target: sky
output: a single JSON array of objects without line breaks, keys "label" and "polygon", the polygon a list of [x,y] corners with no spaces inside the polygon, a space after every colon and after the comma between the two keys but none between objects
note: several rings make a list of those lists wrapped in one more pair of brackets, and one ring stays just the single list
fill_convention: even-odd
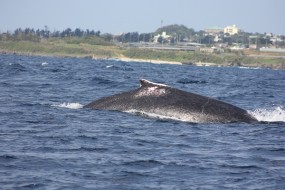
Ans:
[{"label": "sky", "polygon": [[44,29],[46,25],[51,31],[58,30],[62,31],[67,28],[75,29],[80,28],[84,30],[88,29],[97,31],[99,30],[103,33],[119,34],[125,32],[137,32],[141,33],[150,32],[154,32],[158,27],[174,24],[182,24],[197,31],[217,26],[222,27],[235,24],[244,31],[249,32],[265,33],[266,32],[285,35],[284,13],[285,7],[285,0],[185,0],[0,0],[0,32],[13,31],[17,28],[25,28]]}]

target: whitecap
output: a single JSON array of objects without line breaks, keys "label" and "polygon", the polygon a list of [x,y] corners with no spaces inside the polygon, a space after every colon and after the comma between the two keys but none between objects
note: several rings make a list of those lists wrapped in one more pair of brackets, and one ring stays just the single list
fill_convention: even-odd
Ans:
[{"label": "whitecap", "polygon": [[59,104],[54,104],[51,106],[56,107],[64,108],[73,109],[79,109],[83,107],[83,105],[79,103],[64,103],[66,102]]},{"label": "whitecap", "polygon": [[265,108],[257,109],[253,111],[248,112],[255,117],[258,121],[271,122],[285,122],[285,108],[282,106],[275,106],[277,107],[269,108]]},{"label": "whitecap", "polygon": [[256,70],[261,69],[260,67],[251,67],[241,66],[237,68],[242,69]]},{"label": "whitecap", "polygon": [[45,66],[49,64],[46,62],[44,62],[40,65]]}]

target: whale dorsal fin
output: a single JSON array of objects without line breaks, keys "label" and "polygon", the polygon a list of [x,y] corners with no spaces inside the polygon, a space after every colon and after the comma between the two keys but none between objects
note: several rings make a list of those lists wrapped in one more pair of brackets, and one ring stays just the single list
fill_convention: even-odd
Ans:
[{"label": "whale dorsal fin", "polygon": [[145,79],[140,79],[141,88],[142,87],[148,87],[157,86],[166,87],[167,85],[156,83],[154,83]]}]

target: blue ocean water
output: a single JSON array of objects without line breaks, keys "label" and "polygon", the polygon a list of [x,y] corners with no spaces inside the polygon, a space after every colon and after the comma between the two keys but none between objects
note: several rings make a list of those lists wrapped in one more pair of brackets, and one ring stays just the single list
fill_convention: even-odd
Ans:
[{"label": "blue ocean water", "polygon": [[[96,60],[77,58],[36,57],[13,55],[0,55],[0,189],[159,189],[285,189],[285,71],[256,68],[255,69],[232,67],[198,67],[186,65],[177,65],[124,62],[113,60]],[[245,109],[261,121],[269,121],[265,123],[248,124],[244,123],[218,124],[197,124],[143,117],[119,112],[83,109],[82,106],[98,98],[137,88],[141,78],[169,85],[179,89],[204,95],[228,102]]]}]

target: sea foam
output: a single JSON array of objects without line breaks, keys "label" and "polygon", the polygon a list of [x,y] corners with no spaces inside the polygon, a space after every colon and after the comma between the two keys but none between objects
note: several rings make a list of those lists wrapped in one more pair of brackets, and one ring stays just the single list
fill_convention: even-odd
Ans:
[{"label": "sea foam", "polygon": [[83,107],[83,105],[79,103],[64,103],[66,102],[59,104],[55,104],[51,106],[56,107],[65,108],[72,109],[79,109]]},{"label": "sea foam", "polygon": [[249,113],[255,117],[258,121],[271,122],[285,122],[285,108],[282,106],[275,106],[277,107],[269,108],[265,108],[257,109],[253,111],[249,111]]},{"label": "sea foam", "polygon": [[44,62],[40,65],[45,66],[49,64],[50,63]]}]

